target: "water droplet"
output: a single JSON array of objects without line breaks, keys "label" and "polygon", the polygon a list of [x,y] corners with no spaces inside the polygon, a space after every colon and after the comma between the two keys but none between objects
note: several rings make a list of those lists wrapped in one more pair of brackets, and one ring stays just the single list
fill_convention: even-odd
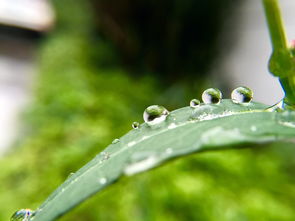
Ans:
[{"label": "water droplet", "polygon": [[169,113],[163,106],[156,105],[152,105],[145,109],[143,116],[144,121],[150,126],[158,124],[164,121],[166,121],[165,120]]},{"label": "water droplet", "polygon": [[110,154],[107,152],[103,152],[105,151],[101,152],[102,157],[103,156],[102,160],[105,161],[103,160],[108,160],[110,158]]},{"label": "water droplet", "polygon": [[17,211],[12,215],[12,216],[10,220],[13,221],[29,221],[29,219],[35,215],[35,212],[33,210],[27,209],[22,209]]},{"label": "water droplet", "polygon": [[222,94],[220,90],[216,88],[209,88],[204,91],[202,95],[202,99],[205,104],[219,104],[222,98]]},{"label": "water droplet", "polygon": [[200,105],[200,101],[197,99],[192,99],[190,102],[190,107],[195,108],[199,106]]},{"label": "water droplet", "polygon": [[99,179],[99,183],[103,185],[106,184],[107,180],[105,177],[103,177]]},{"label": "water droplet", "polygon": [[72,172],[68,175],[67,179],[68,178],[72,177],[75,173]]},{"label": "water droplet", "polygon": [[138,129],[140,125],[138,122],[133,122],[132,125],[133,130],[134,129]]},{"label": "water droplet", "polygon": [[120,142],[120,140],[116,138],[116,140],[115,138],[112,142],[112,144],[116,144],[116,143]]},{"label": "water droplet", "polygon": [[234,103],[242,104],[243,103],[247,103],[251,102],[252,98],[253,98],[253,94],[252,90],[246,87],[239,87],[235,89],[234,89],[231,94],[231,98]]}]

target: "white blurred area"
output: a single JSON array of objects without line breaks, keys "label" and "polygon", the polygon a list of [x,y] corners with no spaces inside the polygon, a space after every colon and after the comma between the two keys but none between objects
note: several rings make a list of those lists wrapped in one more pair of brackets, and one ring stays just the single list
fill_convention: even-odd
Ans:
[{"label": "white blurred area", "polygon": [[[254,100],[268,104],[273,104],[279,101],[284,95],[278,80],[269,73],[267,69],[267,64],[271,51],[271,46],[262,4],[262,0],[248,0],[243,2],[241,6],[230,19],[225,28],[226,36],[232,36],[232,42],[227,42],[224,47],[228,47],[231,44],[228,54],[224,54],[222,60],[213,71],[213,73],[217,73],[221,71],[225,73],[225,81],[231,82],[232,89],[238,86],[246,86],[252,89],[254,93]],[[280,3],[289,40],[295,39],[295,0],[280,0],[279,3]],[[227,51],[227,49],[223,47],[223,51]]]},{"label": "white blurred area", "polygon": [[6,40],[0,37],[0,109],[0,156],[8,148],[17,137],[21,122],[19,118],[22,110],[29,102],[31,95],[32,84],[34,80],[34,74],[35,70],[34,65],[33,45],[28,42],[15,39]]},{"label": "white blurred area", "polygon": [[0,156],[14,143],[20,133],[21,123],[21,114],[32,97],[32,86],[34,82],[36,69],[35,65],[36,55],[35,53],[37,45],[36,36],[38,32],[43,32],[47,31],[52,27],[54,19],[53,11],[48,1],[44,0],[0,0]]},{"label": "white blurred area", "polygon": [[48,1],[44,0],[0,0],[0,24],[24,28],[39,31],[44,31],[50,29],[53,23],[54,15],[53,11]]}]

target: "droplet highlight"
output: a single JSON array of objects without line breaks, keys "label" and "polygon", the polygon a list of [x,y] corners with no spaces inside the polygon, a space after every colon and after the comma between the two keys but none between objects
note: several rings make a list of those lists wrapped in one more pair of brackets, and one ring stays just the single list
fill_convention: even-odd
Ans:
[{"label": "droplet highlight", "polygon": [[104,177],[103,177],[99,179],[99,183],[102,185],[106,184],[107,183],[107,179]]},{"label": "droplet highlight", "polygon": [[167,109],[162,106],[157,105],[153,105],[146,108],[143,114],[143,118],[146,123],[150,126],[158,124],[164,121],[166,121],[165,120],[169,113]]},{"label": "droplet highlight", "polygon": [[202,95],[202,99],[205,104],[219,104],[222,98],[222,94],[220,90],[216,88],[209,88],[204,91]]},{"label": "droplet highlight", "polygon": [[140,125],[138,122],[133,122],[132,125],[133,130],[134,129],[138,129]]},{"label": "droplet highlight", "polygon": [[195,108],[201,105],[199,104],[201,103],[198,99],[192,99],[190,102],[190,107]]},{"label": "droplet highlight", "polygon": [[12,216],[10,220],[11,221],[29,221],[29,219],[35,215],[35,212],[33,210],[29,209],[22,209],[17,211],[12,215]]},{"label": "droplet highlight", "polygon": [[231,94],[231,98],[234,103],[241,104],[246,104],[251,102],[253,98],[253,94],[252,90],[247,87],[239,87],[235,89],[234,89]]},{"label": "droplet highlight", "polygon": [[127,166],[124,170],[124,174],[128,176],[135,175],[133,174],[139,173],[154,167],[158,164],[158,160],[155,156],[151,156],[147,158],[137,162],[135,162],[131,164],[127,165]]}]

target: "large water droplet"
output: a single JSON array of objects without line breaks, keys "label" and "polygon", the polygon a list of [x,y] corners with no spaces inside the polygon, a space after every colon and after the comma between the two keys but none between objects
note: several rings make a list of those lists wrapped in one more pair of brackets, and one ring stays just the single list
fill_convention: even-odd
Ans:
[{"label": "large water droplet", "polygon": [[202,99],[205,104],[219,104],[222,98],[222,94],[220,90],[216,88],[209,88],[204,91],[202,95]]},{"label": "large water droplet", "polygon": [[133,122],[132,125],[133,130],[134,129],[138,129],[140,125],[138,122]]},{"label": "large water droplet", "polygon": [[12,216],[10,220],[13,221],[29,221],[30,218],[34,216],[35,212],[33,210],[27,209],[22,209],[17,211],[12,215]]},{"label": "large water droplet", "polygon": [[143,118],[146,123],[151,126],[152,125],[158,124],[164,121],[166,121],[165,120],[169,113],[163,106],[156,105],[152,105],[145,109],[144,113],[143,114]]},{"label": "large water droplet", "polygon": [[252,90],[246,87],[239,87],[235,89],[234,89],[231,94],[231,98],[234,103],[243,104],[251,102],[252,98],[253,98],[253,94]]},{"label": "large water droplet", "polygon": [[200,105],[200,101],[197,99],[192,99],[190,102],[190,107],[195,108],[199,106]]}]

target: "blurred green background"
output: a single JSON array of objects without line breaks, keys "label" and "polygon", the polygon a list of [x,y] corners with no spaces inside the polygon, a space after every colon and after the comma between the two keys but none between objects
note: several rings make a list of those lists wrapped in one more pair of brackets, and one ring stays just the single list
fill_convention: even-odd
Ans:
[{"label": "blurred green background", "polygon": [[[21,208],[37,208],[55,188],[63,182],[71,172],[75,172],[109,144],[115,138],[121,136],[129,130],[133,121],[142,122],[142,112],[149,104],[162,104],[170,110],[187,105],[191,98],[200,98],[201,91],[211,84],[209,73],[210,67],[219,56],[218,39],[223,24],[231,10],[235,10],[238,1],[228,0],[221,1],[215,0],[200,1],[194,0],[164,0],[160,2],[152,0],[120,0],[91,0],[53,0],[57,16],[57,26],[40,42],[39,53],[39,71],[33,103],[24,115],[25,123],[25,134],[10,152],[0,159],[0,221],[8,220],[12,213]],[[294,144],[279,143],[274,145],[250,149],[233,150],[198,154],[176,160],[149,172],[124,179],[84,203],[60,219],[64,221],[94,221],[98,220],[115,221],[182,221],[195,220],[210,221],[295,220],[295,153]]]}]

